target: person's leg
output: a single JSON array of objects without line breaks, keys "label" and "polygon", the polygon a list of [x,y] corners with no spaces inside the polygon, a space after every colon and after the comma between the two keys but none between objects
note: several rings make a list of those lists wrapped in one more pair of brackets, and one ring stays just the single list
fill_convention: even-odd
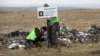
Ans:
[{"label": "person's leg", "polygon": [[48,26],[48,47],[51,47],[52,43],[52,26]]},{"label": "person's leg", "polygon": [[26,48],[25,49],[27,49],[27,48],[30,49],[30,46],[31,40],[26,40],[25,44]]},{"label": "person's leg", "polygon": [[37,47],[41,47],[41,42],[40,44],[41,37],[37,37],[33,42],[36,48]]},{"label": "person's leg", "polygon": [[53,46],[56,45],[57,38],[56,33],[56,28],[57,28],[55,23],[52,27],[52,44]]}]

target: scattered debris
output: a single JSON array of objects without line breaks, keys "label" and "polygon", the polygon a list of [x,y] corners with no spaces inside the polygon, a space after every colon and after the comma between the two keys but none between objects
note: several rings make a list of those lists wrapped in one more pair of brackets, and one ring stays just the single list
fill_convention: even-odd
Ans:
[{"label": "scattered debris", "polygon": [[[72,43],[78,43],[76,42],[81,43],[84,45],[94,43],[99,43],[100,45],[100,27],[95,26],[97,25],[93,25],[90,27],[92,28],[87,31],[82,32],[81,30],[81,32],[76,29],[71,29],[67,27],[66,26],[63,22],[62,25],[60,27],[59,34],[57,35],[61,36],[57,39],[61,42],[62,46],[72,47],[70,46],[72,46]],[[22,32],[18,31],[14,31],[6,34],[0,34],[0,46],[4,46],[10,49],[18,49],[19,48],[20,49],[25,48],[25,37],[30,33],[28,32]],[[47,39],[46,40],[47,42]]]}]

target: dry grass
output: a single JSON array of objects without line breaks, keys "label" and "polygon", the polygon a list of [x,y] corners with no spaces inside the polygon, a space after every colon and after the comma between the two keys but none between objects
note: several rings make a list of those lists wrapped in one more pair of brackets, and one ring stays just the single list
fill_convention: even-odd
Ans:
[{"label": "dry grass", "polygon": [[14,12],[12,13],[0,14],[0,32],[8,32],[16,30],[26,31],[30,31],[35,27],[43,26],[44,25],[46,20],[38,19],[37,18],[36,12],[34,11],[30,11],[32,12]]},{"label": "dry grass", "polygon": [[[81,30],[85,30],[89,29],[91,24],[95,24],[100,25],[100,15],[99,17],[100,13],[100,10],[72,10],[68,11],[60,11],[59,15],[62,20],[60,20],[64,22],[69,26],[67,27],[74,28]],[[60,13],[61,13],[61,14],[60,15]]]},{"label": "dry grass", "polygon": [[[17,12],[9,13],[0,14],[0,33],[5,33],[17,30],[24,31],[30,31],[35,27],[37,27],[46,25],[46,19],[38,19],[37,16],[36,11],[29,11],[19,12],[15,11]],[[100,9],[96,9],[92,10],[60,10],[59,13],[60,22],[62,22],[66,23],[68,27],[72,29],[75,28],[82,31],[87,30],[89,29],[91,24],[96,24],[100,26]],[[100,46],[96,45],[92,46],[85,46],[75,45],[78,47],[66,48],[62,48],[62,52],[60,53],[56,53],[56,50],[52,49],[46,50],[48,51],[42,50],[39,52],[37,52],[37,49],[27,50],[15,50],[1,49],[0,52],[1,53],[5,54],[3,55],[6,56],[74,56],[72,55],[77,56],[95,56],[95,54],[91,54],[88,52],[94,51],[98,51],[96,50],[100,51]],[[96,56],[100,56],[100,52],[96,54]]]},{"label": "dry grass", "polygon": [[46,49],[42,49],[38,52],[36,48],[34,48],[31,50],[26,50],[22,49],[18,50],[14,50],[2,49],[1,48],[0,53],[4,54],[4,56],[74,56],[72,55],[77,56],[81,56],[79,55],[84,56],[92,56],[90,55],[96,56],[94,55],[99,56],[100,56],[100,45],[94,44],[92,46],[86,45],[88,46],[83,46],[79,44],[78,45],[74,45],[72,48],[68,48],[64,47],[60,48],[63,50],[61,52],[57,52],[57,50],[52,48],[48,49],[44,48]]},{"label": "dry grass", "polygon": [[[19,12],[15,11],[17,12],[8,13],[0,14],[0,33],[4,33],[17,30],[24,31],[31,31],[34,27],[38,27],[46,25],[46,19],[38,19],[37,16],[37,12],[35,11],[27,11]],[[62,22],[66,23],[68,27],[72,29],[75,28],[79,30],[83,30],[81,31],[85,30],[88,30],[89,29],[91,24],[95,24],[100,25],[100,10],[98,9],[92,9],[94,10],[90,9],[92,10],[60,10],[59,13],[60,22]]]}]

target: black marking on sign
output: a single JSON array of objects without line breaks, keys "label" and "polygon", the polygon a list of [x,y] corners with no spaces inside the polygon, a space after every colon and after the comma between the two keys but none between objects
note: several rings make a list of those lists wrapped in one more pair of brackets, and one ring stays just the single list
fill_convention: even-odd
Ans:
[{"label": "black marking on sign", "polygon": [[43,11],[39,11],[39,16],[44,16],[44,12]]}]

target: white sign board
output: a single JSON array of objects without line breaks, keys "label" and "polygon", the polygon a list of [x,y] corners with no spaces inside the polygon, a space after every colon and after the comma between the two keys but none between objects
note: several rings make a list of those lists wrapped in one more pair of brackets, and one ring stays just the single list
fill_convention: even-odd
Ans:
[{"label": "white sign board", "polygon": [[37,10],[37,14],[38,18],[45,18],[54,17],[58,17],[58,12],[57,7],[39,7]]}]

